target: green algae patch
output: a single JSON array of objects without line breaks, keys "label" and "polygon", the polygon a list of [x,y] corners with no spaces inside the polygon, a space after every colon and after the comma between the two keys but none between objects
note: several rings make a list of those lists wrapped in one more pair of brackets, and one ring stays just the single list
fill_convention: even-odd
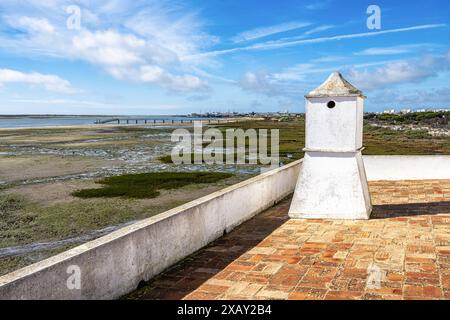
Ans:
[{"label": "green algae patch", "polygon": [[234,174],[218,172],[159,172],[157,173],[127,174],[125,175],[110,177],[97,181],[103,187],[80,190],[73,192],[72,195],[81,198],[94,198],[117,197],[133,198],[135,199],[154,198],[160,195],[160,190],[177,189],[187,185],[194,184],[213,183],[223,179],[230,178]]}]

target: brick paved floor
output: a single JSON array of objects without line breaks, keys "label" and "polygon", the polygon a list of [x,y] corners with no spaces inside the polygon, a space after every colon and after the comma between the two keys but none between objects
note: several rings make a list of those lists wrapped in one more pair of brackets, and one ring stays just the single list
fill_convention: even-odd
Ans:
[{"label": "brick paved floor", "polygon": [[314,220],[289,220],[287,216],[290,200],[286,200],[242,225],[227,235],[178,264],[126,298],[133,299],[450,299],[450,180],[435,181],[371,182],[370,187],[374,208],[371,219],[366,221]]}]

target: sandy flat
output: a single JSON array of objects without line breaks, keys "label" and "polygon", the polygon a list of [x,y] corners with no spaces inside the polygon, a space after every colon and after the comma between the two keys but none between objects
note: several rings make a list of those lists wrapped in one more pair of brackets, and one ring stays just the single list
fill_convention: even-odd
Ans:
[{"label": "sandy flat", "polygon": [[59,156],[37,155],[31,156],[20,156],[14,157],[4,156],[0,156],[0,180],[8,182],[19,181],[31,179],[60,176],[94,171],[101,168],[109,168],[121,162],[119,161],[106,161],[102,159],[83,157],[67,157]]}]

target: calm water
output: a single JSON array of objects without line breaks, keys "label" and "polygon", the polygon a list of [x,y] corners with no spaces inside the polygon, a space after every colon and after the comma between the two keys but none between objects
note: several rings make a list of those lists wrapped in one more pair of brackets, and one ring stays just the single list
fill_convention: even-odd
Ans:
[{"label": "calm water", "polygon": [[[59,126],[82,125],[88,125],[93,124],[97,120],[104,120],[114,118],[112,117],[78,117],[64,118],[53,117],[51,118],[22,118],[0,119],[0,128],[29,127],[36,127]],[[128,116],[130,117],[123,116],[118,117],[113,117],[126,120],[127,118],[134,119],[141,119],[174,120],[197,120],[198,118],[185,117],[175,116]]]}]

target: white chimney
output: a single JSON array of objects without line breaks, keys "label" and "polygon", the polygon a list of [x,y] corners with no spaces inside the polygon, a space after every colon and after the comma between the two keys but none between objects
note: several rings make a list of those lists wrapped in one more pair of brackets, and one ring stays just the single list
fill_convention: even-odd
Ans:
[{"label": "white chimney", "polygon": [[362,158],[363,114],[364,94],[345,80],[340,73],[335,72],[319,87],[306,95],[306,136],[305,155],[289,213],[290,218],[362,219],[368,219],[372,209],[366,175]]}]

